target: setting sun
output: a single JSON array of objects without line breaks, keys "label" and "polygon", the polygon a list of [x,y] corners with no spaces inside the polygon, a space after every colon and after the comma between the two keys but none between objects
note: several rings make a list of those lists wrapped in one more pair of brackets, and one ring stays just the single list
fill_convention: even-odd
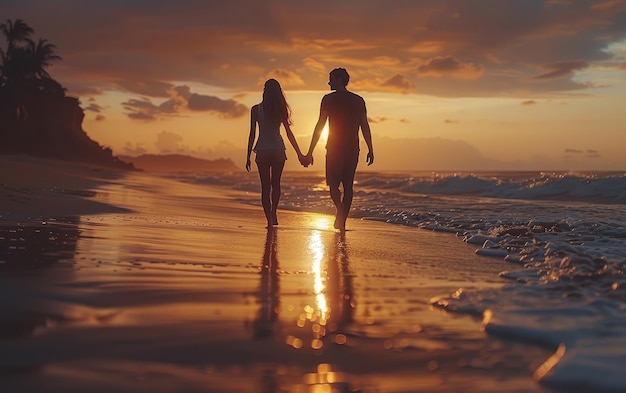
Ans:
[{"label": "setting sun", "polygon": [[320,141],[323,145],[324,144],[327,142],[328,136],[328,123],[326,123],[326,124],[324,127],[320,136]]}]

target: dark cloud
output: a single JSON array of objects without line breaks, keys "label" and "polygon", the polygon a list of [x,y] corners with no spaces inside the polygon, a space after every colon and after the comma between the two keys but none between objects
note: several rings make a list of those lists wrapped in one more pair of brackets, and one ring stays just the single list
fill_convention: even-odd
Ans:
[{"label": "dark cloud", "polygon": [[232,99],[225,100],[218,97],[193,93],[189,87],[184,85],[170,88],[167,92],[170,98],[157,105],[150,99],[145,97],[128,100],[121,104],[127,112],[127,116],[132,119],[139,120],[156,120],[162,117],[179,115],[187,111],[202,111],[211,112],[222,118],[239,118],[245,116],[249,109],[244,105]]},{"label": "dark cloud", "polygon": [[560,78],[569,75],[575,71],[584,69],[590,66],[586,61],[566,61],[568,62],[563,62],[547,65],[543,68],[549,69],[550,71],[532,78],[537,80],[548,79]]},{"label": "dark cloud", "polygon": [[392,77],[384,81],[381,85],[384,87],[388,87],[401,93],[405,94],[415,90],[415,85],[404,76],[399,74],[397,74]]},{"label": "dark cloud", "polygon": [[98,114],[97,116],[96,114],[95,120],[98,121],[103,121],[107,118],[106,117],[100,114]]},{"label": "dark cloud", "polygon": [[426,76],[436,76],[434,77],[450,76],[465,79],[474,79],[479,78],[483,71],[483,67],[469,63],[465,63],[451,56],[439,56],[428,60],[424,65],[419,66],[417,70],[419,75]]},{"label": "dark cloud", "polygon": [[83,108],[86,111],[90,111],[94,112],[99,113],[102,111],[103,107],[94,102],[91,98],[89,101],[90,101],[89,105]]},{"label": "dark cloud", "polygon": [[566,156],[564,157],[569,158],[567,157],[572,158],[572,155],[579,157],[589,158],[592,159],[601,158],[601,155],[599,151],[594,149],[587,149],[585,150],[568,148],[564,150]]},{"label": "dark cloud", "polygon": [[125,91],[143,96],[164,98],[168,96],[167,91],[173,88],[172,84],[160,81],[145,79],[138,80],[123,80],[117,83],[120,88]]},{"label": "dark cloud", "polygon": [[537,104],[538,103],[534,100],[527,100],[520,103],[524,106],[528,106]]},{"label": "dark cloud", "polygon": [[455,124],[460,122],[457,120],[449,119],[445,119],[444,122],[446,124]]},{"label": "dark cloud", "polygon": [[588,149],[586,152],[586,157],[591,158],[600,158],[601,156],[599,151],[591,149]]},{"label": "dark cloud", "polygon": [[156,120],[165,115],[175,115],[177,112],[171,100],[169,100],[159,105],[153,104],[151,100],[147,98],[141,98],[139,99],[131,99],[122,103],[123,108],[127,111],[127,115],[130,119],[137,120]]},{"label": "dark cloud", "polygon": [[232,99],[227,100],[223,100],[217,97],[205,95],[194,94],[189,97],[188,104],[188,109],[195,111],[208,111],[213,112],[224,118],[240,118],[248,114],[248,108],[244,105]]}]

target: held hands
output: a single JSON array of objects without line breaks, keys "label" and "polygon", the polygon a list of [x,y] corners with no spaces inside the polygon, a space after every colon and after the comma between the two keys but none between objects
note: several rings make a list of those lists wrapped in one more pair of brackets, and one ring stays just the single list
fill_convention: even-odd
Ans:
[{"label": "held hands", "polygon": [[313,165],[313,158],[311,154],[304,155],[300,154],[298,156],[299,161],[303,167],[308,167],[309,165]]}]

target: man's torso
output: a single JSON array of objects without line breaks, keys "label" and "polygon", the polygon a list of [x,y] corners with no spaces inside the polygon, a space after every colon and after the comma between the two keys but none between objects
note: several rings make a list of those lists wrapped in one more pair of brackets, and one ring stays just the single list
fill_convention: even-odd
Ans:
[{"label": "man's torso", "polygon": [[361,120],[364,115],[366,110],[364,100],[359,96],[349,91],[336,91],[325,96],[322,101],[322,109],[328,113],[329,123],[329,133],[326,147],[328,151],[341,151],[345,152],[354,151],[358,152],[359,148],[359,139],[358,135],[360,127]]}]

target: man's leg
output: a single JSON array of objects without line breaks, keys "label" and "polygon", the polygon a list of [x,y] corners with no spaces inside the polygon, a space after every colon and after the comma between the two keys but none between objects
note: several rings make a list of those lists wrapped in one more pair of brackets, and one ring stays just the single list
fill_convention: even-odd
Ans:
[{"label": "man's leg", "polygon": [[344,205],[343,207],[341,192],[339,188],[339,183],[335,184],[329,185],[331,198],[336,208],[336,215],[334,224],[334,228],[338,229],[342,229],[345,225],[344,210]]},{"label": "man's leg", "polygon": [[342,196],[339,187],[341,180],[340,169],[341,171],[341,157],[327,153],[326,158],[326,181],[330,191],[330,196],[336,208],[336,215],[334,224],[334,228],[338,229],[342,229],[345,221],[343,217],[344,207],[342,201]]},{"label": "man's leg", "polygon": [[354,191],[353,190],[353,180],[344,183],[343,186],[344,192],[342,201],[344,221],[346,220],[349,214],[353,198]]},{"label": "man's leg", "polygon": [[342,216],[343,221],[340,226],[342,230],[345,230],[345,226],[351,207],[353,199],[354,191],[353,185],[354,183],[355,174],[358,162],[358,150],[355,156],[351,157],[346,157],[343,170],[341,183],[343,184],[343,197],[341,202],[343,207]]}]

